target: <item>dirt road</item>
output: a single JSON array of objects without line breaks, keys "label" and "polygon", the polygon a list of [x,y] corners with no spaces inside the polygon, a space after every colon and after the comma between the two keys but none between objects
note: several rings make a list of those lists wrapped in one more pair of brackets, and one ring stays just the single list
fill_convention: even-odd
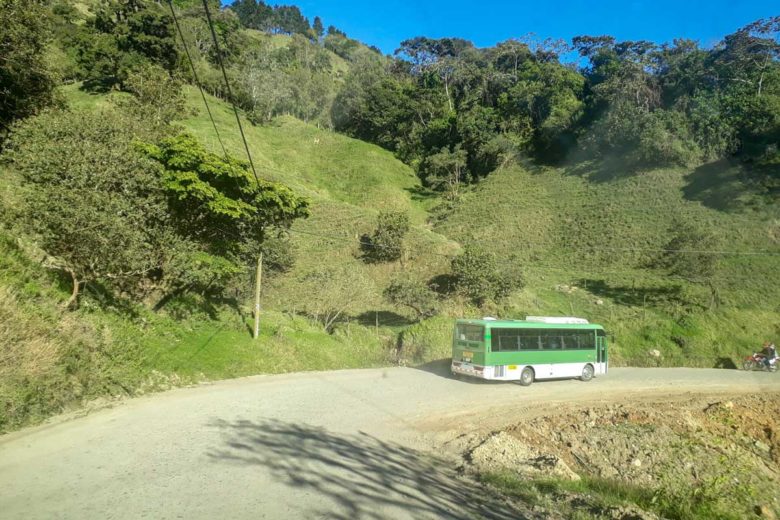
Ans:
[{"label": "dirt road", "polygon": [[0,438],[0,517],[5,518],[351,518],[519,517],[510,505],[492,500],[455,473],[444,445],[464,432],[496,428],[533,414],[553,413],[567,402],[624,400],[667,395],[673,400],[692,396],[780,391],[780,374],[726,370],[678,369],[612,369],[609,374],[587,383],[574,380],[539,382],[529,387],[460,381],[449,378],[443,364],[426,369],[396,368],[262,376],[227,381],[135,399],[81,418],[19,432]]}]

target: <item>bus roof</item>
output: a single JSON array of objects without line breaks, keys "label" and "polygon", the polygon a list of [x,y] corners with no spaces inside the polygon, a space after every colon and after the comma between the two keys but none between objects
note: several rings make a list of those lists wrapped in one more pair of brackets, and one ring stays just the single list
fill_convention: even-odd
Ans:
[{"label": "bus roof", "polygon": [[491,319],[460,319],[456,320],[456,324],[466,324],[488,326],[492,328],[518,328],[551,329],[565,329],[569,328],[574,329],[599,330],[603,330],[602,326],[598,324],[592,323],[583,324],[579,323],[546,323],[537,321],[517,320],[506,320],[489,318]]}]

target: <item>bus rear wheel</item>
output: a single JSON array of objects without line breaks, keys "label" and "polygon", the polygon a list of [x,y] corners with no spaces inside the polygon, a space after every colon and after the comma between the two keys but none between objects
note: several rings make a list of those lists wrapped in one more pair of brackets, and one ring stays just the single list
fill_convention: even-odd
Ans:
[{"label": "bus rear wheel", "polygon": [[535,376],[533,369],[529,367],[525,367],[521,372],[519,382],[520,385],[524,386],[528,386],[532,384],[534,380]]},{"label": "bus rear wheel", "polygon": [[580,379],[583,381],[589,381],[593,378],[594,374],[594,369],[592,365],[588,364],[583,367],[582,373]]}]

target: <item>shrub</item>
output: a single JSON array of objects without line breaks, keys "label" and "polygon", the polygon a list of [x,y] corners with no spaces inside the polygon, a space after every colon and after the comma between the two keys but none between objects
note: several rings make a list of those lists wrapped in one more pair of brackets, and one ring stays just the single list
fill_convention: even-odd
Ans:
[{"label": "shrub", "polygon": [[475,245],[468,245],[464,248],[464,252],[452,260],[451,268],[455,279],[455,287],[457,291],[468,298],[477,305],[481,306],[489,300],[498,300],[508,295],[512,290],[521,288],[524,284],[522,278],[516,274],[499,271],[494,255]]},{"label": "shrub", "polygon": [[42,248],[53,257],[49,264],[70,274],[73,282],[73,294],[69,303],[76,303],[80,285],[98,279],[110,279],[114,286],[129,290],[142,278],[160,265],[167,246],[162,228],[167,220],[166,200],[159,167],[134,149],[133,140],[144,131],[138,122],[112,111],[91,114],[51,111],[16,125],[9,141],[9,148],[4,157],[27,185],[21,219],[38,237]]},{"label": "shrub", "polygon": [[361,245],[364,259],[370,262],[388,262],[400,259],[403,253],[403,241],[410,228],[409,216],[403,211],[382,211],[378,216],[376,229],[370,237],[364,235]]},{"label": "shrub", "polygon": [[435,292],[428,287],[424,282],[410,278],[397,278],[384,290],[383,295],[391,304],[410,308],[415,313],[418,320],[433,316],[437,310],[437,300]]}]

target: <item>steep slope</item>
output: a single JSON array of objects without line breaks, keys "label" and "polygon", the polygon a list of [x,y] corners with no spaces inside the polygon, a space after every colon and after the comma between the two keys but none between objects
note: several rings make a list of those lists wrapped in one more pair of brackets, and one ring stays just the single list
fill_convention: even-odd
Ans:
[{"label": "steep slope", "polygon": [[[419,277],[431,277],[445,270],[448,264],[447,254],[457,250],[457,245],[430,230],[427,224],[428,208],[436,198],[423,196],[420,182],[411,169],[377,146],[321,129],[290,117],[280,117],[268,126],[254,126],[243,120],[244,131],[259,176],[284,183],[311,198],[311,218],[295,223],[290,238],[298,252],[296,265],[292,272],[274,281],[268,296],[279,310],[303,310],[310,297],[311,287],[302,282],[310,272],[328,270],[330,276],[357,274],[356,279],[365,282],[358,308],[347,314],[393,312],[382,300],[381,291],[398,270],[415,271]],[[379,210],[403,211],[408,214],[413,224],[404,265],[370,265],[360,260],[360,237],[373,230]],[[229,152],[237,157],[246,157],[232,109],[225,103],[210,96],[209,103],[222,139]],[[188,99],[194,115],[181,122],[184,128],[197,136],[214,151],[220,151],[216,135],[198,93],[189,88]],[[333,279],[334,287],[342,281]]]},{"label": "steep slope", "polygon": [[[765,338],[771,337],[780,321],[775,302],[778,298],[780,251],[777,240],[778,208],[767,204],[728,211],[705,204],[691,196],[691,184],[697,180],[697,170],[657,170],[599,180],[578,174],[579,170],[513,166],[496,171],[462,199],[458,206],[436,223],[435,230],[462,243],[475,242],[492,251],[504,262],[519,262],[527,276],[527,288],[515,296],[508,310],[518,315],[544,313],[581,314],[604,323],[613,332],[617,358],[640,364],[648,361],[646,351],[658,348],[669,363],[714,363],[714,357],[736,355],[758,347]],[[670,229],[678,222],[694,222],[719,237],[718,272],[712,280],[721,302],[711,310],[706,298],[707,287],[646,268],[649,260],[670,240]],[[752,252],[774,252],[774,256],[745,254]],[[711,185],[725,180],[713,176]]]}]

